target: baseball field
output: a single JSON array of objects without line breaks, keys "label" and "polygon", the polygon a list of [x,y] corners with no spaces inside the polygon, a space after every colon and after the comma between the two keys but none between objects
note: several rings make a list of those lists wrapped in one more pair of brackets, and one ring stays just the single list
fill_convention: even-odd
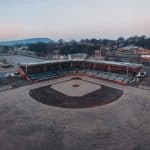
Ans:
[{"label": "baseball field", "polygon": [[1,92],[0,95],[0,149],[3,150],[149,150],[150,146],[150,94],[149,90],[135,87],[120,85],[87,77],[83,77],[65,76],[67,77],[60,78],[26,86]]}]

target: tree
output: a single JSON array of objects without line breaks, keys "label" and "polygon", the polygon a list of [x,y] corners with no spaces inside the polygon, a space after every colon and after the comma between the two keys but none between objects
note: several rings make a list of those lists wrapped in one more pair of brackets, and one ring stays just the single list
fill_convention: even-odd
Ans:
[{"label": "tree", "polygon": [[50,49],[49,50],[49,45],[46,43],[38,42],[40,43],[29,44],[28,46],[30,51],[32,51],[37,52],[39,55],[44,56],[42,55],[47,55],[47,54]]}]

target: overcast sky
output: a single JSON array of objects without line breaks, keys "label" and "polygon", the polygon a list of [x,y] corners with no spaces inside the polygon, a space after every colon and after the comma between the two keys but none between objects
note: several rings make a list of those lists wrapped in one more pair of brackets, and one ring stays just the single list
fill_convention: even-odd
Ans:
[{"label": "overcast sky", "polygon": [[127,37],[133,35],[144,35],[150,36],[150,0],[0,0],[0,40],[4,40],[21,39],[33,37],[48,37],[54,39],[58,39],[62,38],[66,40],[86,38],[106,38],[115,39],[120,36],[124,36]]}]

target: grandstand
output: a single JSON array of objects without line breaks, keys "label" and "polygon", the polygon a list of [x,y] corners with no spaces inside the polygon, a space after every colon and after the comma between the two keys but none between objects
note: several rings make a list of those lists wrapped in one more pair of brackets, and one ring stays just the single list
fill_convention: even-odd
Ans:
[{"label": "grandstand", "polygon": [[31,63],[21,64],[19,67],[19,71],[21,78],[25,78],[33,83],[41,81],[55,78],[68,75],[69,74],[73,74],[84,75],[95,78],[114,82],[121,84],[128,84],[135,83],[138,81],[136,75],[143,71],[143,65],[140,64],[130,63],[119,62],[109,61],[100,60],[86,59],[86,55],[82,55],[84,56],[82,58],[79,54],[77,55],[69,55],[69,59],[48,61],[37,63]]}]

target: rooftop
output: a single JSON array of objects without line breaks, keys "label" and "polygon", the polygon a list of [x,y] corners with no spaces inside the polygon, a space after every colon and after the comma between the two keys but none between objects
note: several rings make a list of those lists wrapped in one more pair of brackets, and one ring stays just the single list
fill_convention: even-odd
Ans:
[{"label": "rooftop", "polygon": [[140,64],[133,63],[121,62],[110,61],[100,60],[91,59],[87,59],[83,60],[85,59],[81,59],[77,58],[79,59],[72,59],[74,60],[70,59],[72,60],[67,59],[63,60],[52,60],[39,62],[29,63],[23,63],[19,65],[22,66],[33,66],[47,64],[60,63],[64,62],[79,61],[91,62],[95,63],[104,64],[108,64],[122,66],[138,67],[142,67],[144,65]]}]

